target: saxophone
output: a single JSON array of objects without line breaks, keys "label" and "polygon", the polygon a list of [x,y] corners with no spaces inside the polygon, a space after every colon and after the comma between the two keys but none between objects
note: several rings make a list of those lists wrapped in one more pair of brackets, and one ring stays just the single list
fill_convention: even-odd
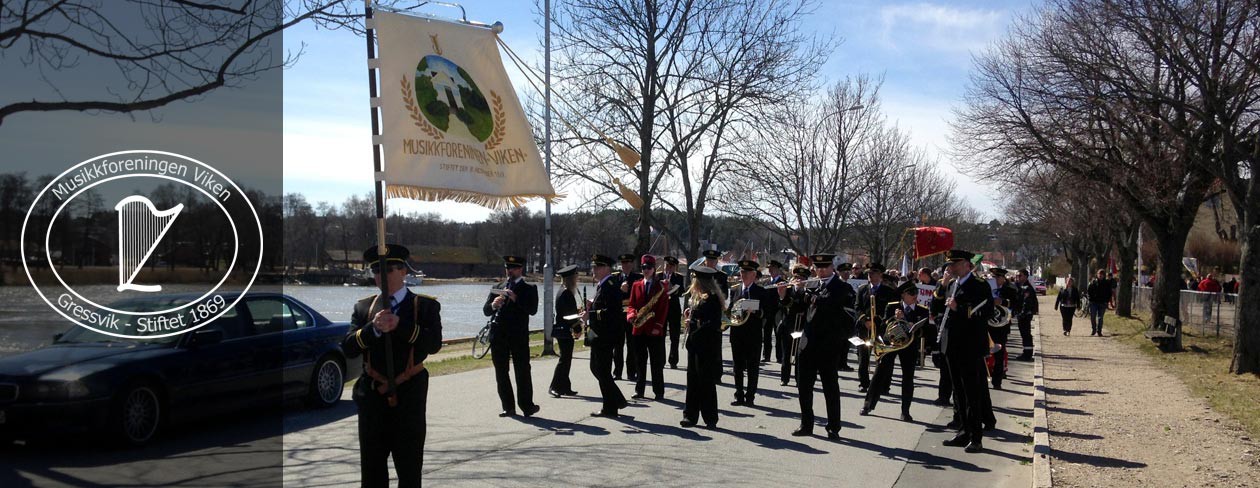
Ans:
[{"label": "saxophone", "polygon": [[636,330],[645,324],[654,317],[655,313],[653,309],[660,297],[668,292],[669,287],[665,286],[660,286],[658,292],[642,307],[638,310],[635,320],[632,325],[632,329]]}]

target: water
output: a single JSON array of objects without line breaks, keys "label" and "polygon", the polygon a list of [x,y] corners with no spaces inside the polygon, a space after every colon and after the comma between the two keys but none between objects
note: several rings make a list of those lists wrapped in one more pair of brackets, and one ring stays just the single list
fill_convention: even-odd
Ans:
[{"label": "water", "polygon": [[[55,312],[28,286],[0,286],[0,357],[31,350],[51,343],[53,335],[74,326]],[[487,321],[481,309],[492,283],[441,283],[411,287],[412,291],[436,297],[440,301],[444,338],[448,339],[474,336]],[[357,300],[375,293],[372,287],[316,286],[289,285],[282,287],[272,286],[266,287],[256,286],[253,290],[283,292],[301,301],[334,321],[349,321],[353,305]],[[164,292],[183,293],[200,291],[201,287],[189,285],[164,286]],[[542,323],[541,286],[539,312],[531,318],[531,328],[540,328]],[[95,287],[114,288],[105,284],[85,287],[84,293],[93,294]]]},{"label": "water", "polygon": [[[440,303],[444,338],[448,339],[474,336],[485,324],[488,319],[481,311],[492,283],[453,283],[427,284],[417,287],[409,287],[413,292],[436,297]],[[370,287],[314,286],[285,286],[284,292],[305,303],[335,321],[349,321],[354,302],[364,297],[374,294],[374,289]],[[534,283],[539,289],[539,312],[531,318],[531,328],[541,327],[542,319],[541,287],[539,283]]]}]

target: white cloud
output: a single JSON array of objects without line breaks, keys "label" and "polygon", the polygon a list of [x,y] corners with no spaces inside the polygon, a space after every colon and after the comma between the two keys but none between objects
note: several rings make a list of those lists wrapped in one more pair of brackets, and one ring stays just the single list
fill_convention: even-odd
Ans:
[{"label": "white cloud", "polygon": [[1004,32],[1008,12],[989,9],[974,9],[945,6],[922,2],[922,3],[886,5],[880,9],[881,30],[880,40],[891,49],[923,49],[964,54],[982,49]]}]

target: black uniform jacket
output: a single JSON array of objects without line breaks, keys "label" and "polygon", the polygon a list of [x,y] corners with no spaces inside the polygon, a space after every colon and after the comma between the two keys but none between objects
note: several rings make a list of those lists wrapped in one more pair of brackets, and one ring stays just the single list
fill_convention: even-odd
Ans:
[{"label": "black uniform jacket", "polygon": [[743,325],[731,328],[731,339],[733,343],[746,344],[760,344],[762,337],[764,324],[767,316],[766,312],[770,307],[769,303],[777,301],[777,296],[772,299],[767,290],[755,282],[748,287],[746,294],[742,283],[738,284],[731,288],[731,295],[727,309],[733,309],[735,302],[743,298],[759,302],[759,309],[755,312],[751,312],[747,320]]},{"label": "black uniform jacket", "polygon": [[[409,290],[395,314],[399,317],[397,328],[390,333],[393,350],[395,379],[411,366],[421,365],[429,354],[437,353],[442,346],[440,303],[431,296],[413,294]],[[349,359],[365,356],[363,372],[354,388],[355,398],[377,394],[380,380],[386,378],[387,367],[384,335],[379,335],[372,324],[372,319],[381,307],[377,303],[379,296],[371,296],[360,300],[355,304],[351,318],[351,328],[342,342],[343,349]],[[413,387],[414,383],[403,381],[395,386],[400,397],[424,392]]]},{"label": "black uniform jacket", "polygon": [[717,352],[721,347],[721,325],[723,311],[718,297],[710,296],[692,308],[687,324],[688,335],[686,345],[687,350],[699,353],[708,352]]},{"label": "black uniform jacket", "polygon": [[[884,331],[885,309],[889,303],[899,302],[899,297],[895,287],[883,282],[877,289],[870,282],[859,287],[857,294],[857,313],[869,315],[871,311],[872,299],[874,303],[874,308],[877,319],[875,323],[876,335],[882,335]],[[869,323],[856,324],[861,329],[857,332],[861,338],[868,338]],[[872,289],[876,290],[872,297]]]},{"label": "black uniform jacket", "polygon": [[[901,309],[905,315],[904,319],[912,326],[920,321],[928,318],[929,310],[920,304],[908,305],[900,300],[894,303],[890,303],[885,307],[884,316],[890,318],[895,317],[896,310]],[[913,331],[917,334],[930,329],[926,321]]]},{"label": "black uniform jacket", "polygon": [[[537,288],[521,279],[496,284],[493,289],[509,289],[516,294],[516,300],[505,299],[505,303],[498,311],[495,321],[497,329],[493,337],[516,338],[528,337],[529,317],[537,312],[538,306],[538,299]],[[492,301],[500,295],[489,293],[483,307],[483,313],[487,316],[495,316],[496,312],[492,306]]]},{"label": "black uniform jacket", "polygon": [[1037,315],[1039,306],[1038,297],[1035,287],[1029,282],[1026,282],[1022,285],[1017,285],[1016,289],[1018,293],[1017,297],[1016,304],[1011,307],[1013,313],[1024,316]]},{"label": "black uniform jacket", "polygon": [[570,315],[577,314],[580,310],[577,299],[573,291],[569,289],[563,289],[556,298],[555,305],[555,310],[556,314],[552,331],[552,336],[563,339],[567,338],[571,339],[576,324],[580,324],[580,319],[565,320],[563,317]]},{"label": "black uniform jacket", "polygon": [[[944,323],[945,330],[939,347],[943,353],[960,357],[984,357],[988,351],[988,320],[993,314],[992,290],[986,281],[971,275],[957,287],[956,293],[953,297],[957,305],[956,309],[947,311]],[[949,299],[949,288],[945,289],[945,298]]]},{"label": "black uniform jacket", "polygon": [[616,343],[620,333],[624,335],[625,314],[623,313],[622,296],[619,283],[614,277],[610,277],[601,284],[597,286],[591,309],[588,313],[588,320],[589,330],[586,336],[586,345],[591,346],[612,345]]},{"label": "black uniform jacket", "polygon": [[804,329],[804,335],[807,339],[804,349],[816,351],[837,351],[841,346],[854,332],[854,318],[847,309],[853,309],[856,301],[856,294],[852,286],[834,275],[815,291],[807,291],[807,296],[812,302],[810,306],[813,313]]},{"label": "black uniform jacket", "polygon": [[[681,319],[682,306],[680,298],[685,291],[683,275],[675,272],[668,279],[671,289],[675,286],[679,287],[670,294],[670,304],[667,317],[667,324],[682,320]],[[658,274],[658,280],[665,283],[664,272]]]}]

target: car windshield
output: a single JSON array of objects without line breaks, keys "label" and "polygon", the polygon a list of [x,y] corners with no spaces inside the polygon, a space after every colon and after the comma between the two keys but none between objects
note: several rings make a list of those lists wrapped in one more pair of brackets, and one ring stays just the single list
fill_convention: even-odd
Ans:
[{"label": "car windshield", "polygon": [[[180,335],[174,335],[166,337],[156,337],[149,339],[133,339],[111,336],[82,326],[73,326],[54,342],[59,344],[76,343],[95,343],[128,342],[147,344],[169,344],[178,341]],[[131,299],[115,302],[110,305],[111,308],[140,312],[160,310],[183,304],[191,300],[191,297],[181,296],[157,296]],[[126,325],[130,325],[136,316],[131,316]]]}]

